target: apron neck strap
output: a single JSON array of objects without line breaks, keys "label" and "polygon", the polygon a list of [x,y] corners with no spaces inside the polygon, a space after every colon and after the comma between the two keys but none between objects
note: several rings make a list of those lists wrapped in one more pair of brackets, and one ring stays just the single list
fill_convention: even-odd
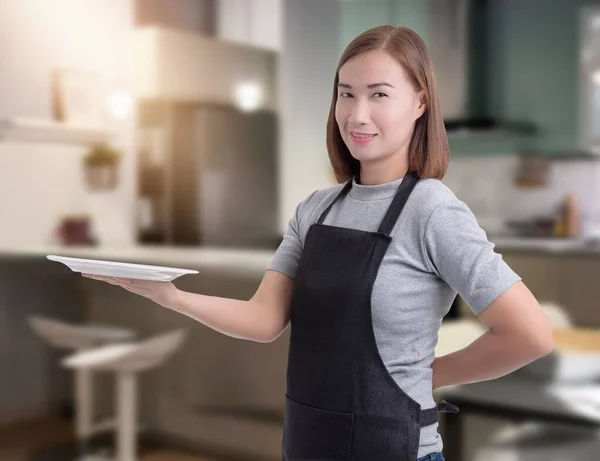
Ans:
[{"label": "apron neck strap", "polygon": [[402,181],[394,198],[388,209],[386,214],[379,227],[378,232],[383,234],[390,235],[407,201],[411,193],[418,182],[419,178],[413,174],[407,173]]},{"label": "apron neck strap", "polygon": [[352,186],[352,183],[353,179],[351,178],[345,185],[335,198],[330,204],[323,212],[319,218],[317,222],[318,224],[322,224],[323,222],[330,210],[337,201],[348,193]]}]

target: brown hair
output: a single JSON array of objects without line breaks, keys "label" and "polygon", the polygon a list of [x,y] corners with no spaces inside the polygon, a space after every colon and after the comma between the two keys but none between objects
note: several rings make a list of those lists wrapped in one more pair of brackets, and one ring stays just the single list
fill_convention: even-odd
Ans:
[{"label": "brown hair", "polygon": [[360,172],[360,162],[351,155],[341,136],[335,117],[340,68],[351,58],[368,51],[381,50],[387,52],[401,64],[409,81],[416,91],[424,90],[426,110],[415,122],[408,150],[408,172],[422,178],[431,178],[442,179],[446,173],[450,157],[448,141],[439,104],[433,67],[425,44],[420,36],[409,27],[379,26],[366,31],[354,39],[345,49],[338,64],[334,81],[333,96],[327,123],[327,148],[331,164],[338,182],[345,182]]}]

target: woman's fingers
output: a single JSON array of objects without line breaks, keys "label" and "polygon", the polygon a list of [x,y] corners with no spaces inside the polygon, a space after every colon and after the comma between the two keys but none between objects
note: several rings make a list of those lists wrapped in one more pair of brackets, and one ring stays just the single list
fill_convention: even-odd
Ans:
[{"label": "woman's fingers", "polygon": [[115,282],[123,288],[133,293],[144,296],[151,297],[156,288],[155,282],[146,280],[124,278],[114,277]]},{"label": "woman's fingers", "polygon": [[166,289],[162,285],[170,282],[160,282],[148,280],[135,279],[119,277],[102,276],[98,275],[82,273],[82,276],[92,279],[106,282],[113,285],[119,286],[124,289],[135,294],[154,299],[157,294],[165,290]]},{"label": "woman's fingers", "polygon": [[122,278],[120,277],[106,276],[91,274],[82,273],[82,276],[92,279],[106,282],[116,284],[126,283],[130,283],[132,279]]},{"label": "woman's fingers", "polygon": [[113,277],[90,274],[82,273],[82,276],[88,278],[95,280],[102,281],[115,285],[117,285]]}]

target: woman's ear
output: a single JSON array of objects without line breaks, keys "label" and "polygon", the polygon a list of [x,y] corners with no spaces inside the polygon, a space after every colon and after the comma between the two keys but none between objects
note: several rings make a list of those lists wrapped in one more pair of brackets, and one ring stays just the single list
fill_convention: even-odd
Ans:
[{"label": "woman's ear", "polygon": [[427,105],[425,92],[426,91],[422,90],[418,93],[419,106],[418,104],[417,113],[417,118],[421,117],[426,111],[427,109]]}]

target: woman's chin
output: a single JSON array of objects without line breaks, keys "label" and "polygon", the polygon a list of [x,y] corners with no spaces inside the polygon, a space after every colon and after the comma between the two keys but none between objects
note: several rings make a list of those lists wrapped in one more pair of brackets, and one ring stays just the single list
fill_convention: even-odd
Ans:
[{"label": "woman's chin", "polygon": [[350,152],[353,158],[361,162],[365,162],[378,160],[381,156],[379,153],[366,149],[350,150]]}]

